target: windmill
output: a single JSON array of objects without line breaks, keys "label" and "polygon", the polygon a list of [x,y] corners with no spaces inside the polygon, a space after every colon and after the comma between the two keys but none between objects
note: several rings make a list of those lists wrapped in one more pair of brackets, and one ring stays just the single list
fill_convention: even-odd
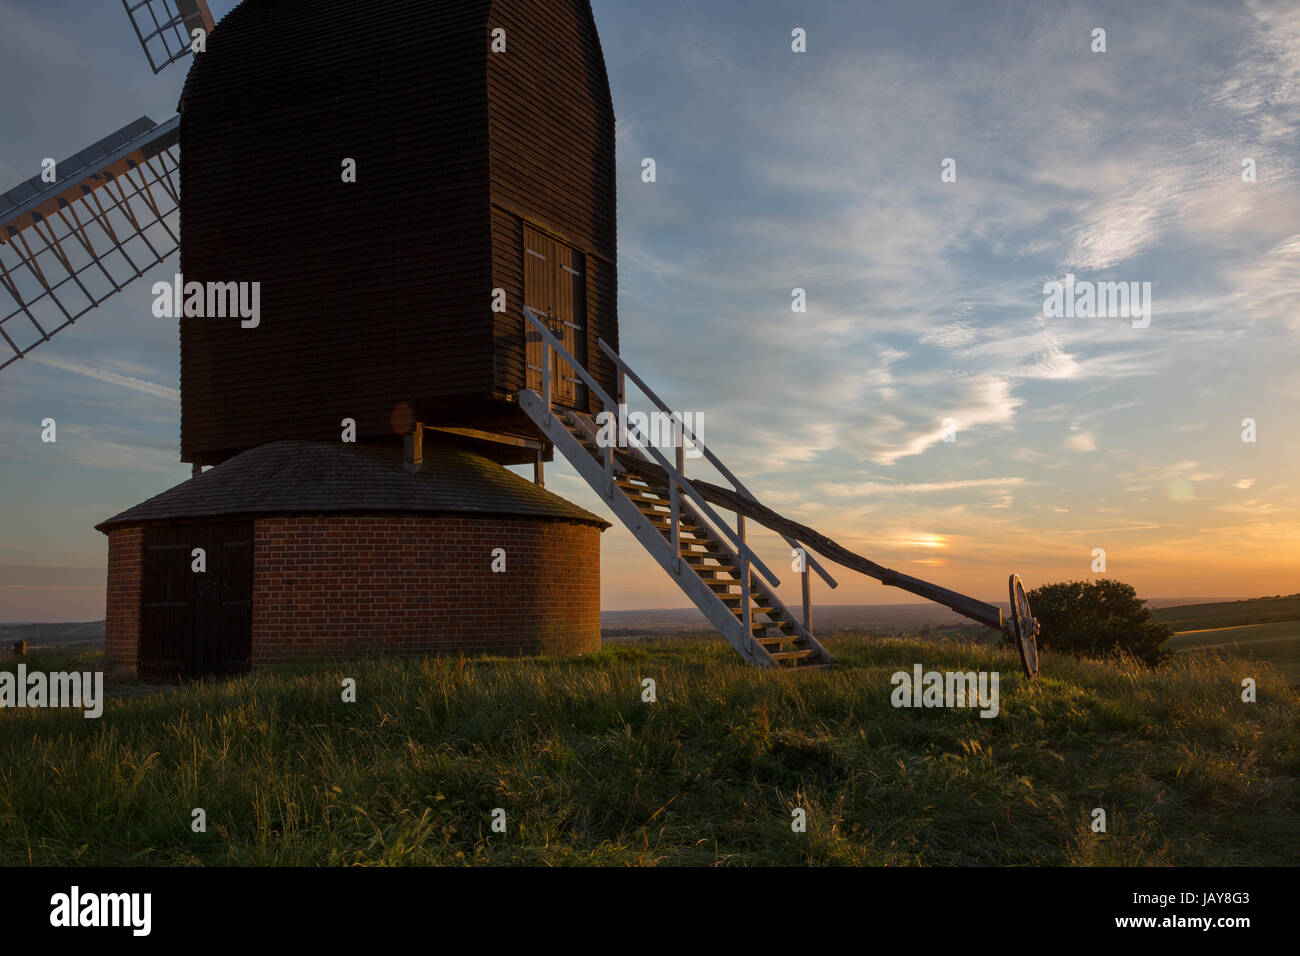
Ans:
[{"label": "windmill", "polygon": [[[122,0],[152,71],[193,57],[177,115],[158,125],[145,116],[0,197],[0,283],[14,305],[0,308],[1,368],[15,362],[179,250],[185,288],[199,287],[195,311],[177,309],[181,350],[181,456],[195,477],[98,525],[109,537],[108,659],[161,676],[240,671],[275,662],[375,651],[549,653],[599,648],[599,535],[609,523],[544,490],[544,463],[558,450],[747,663],[784,670],[818,670],[832,661],[811,630],[811,576],[837,584],[811,552],[943,604],[1014,638],[1028,674],[1037,673],[1036,627],[1017,576],[1011,576],[1012,613],[880,566],[763,506],[618,354],[613,103],[589,0],[394,0],[322,4],[315,0],[244,0],[216,26],[204,0]],[[676,425],[674,462],[634,427],[621,448],[602,441],[597,419],[624,408],[629,381]],[[746,540],[746,518],[774,530],[802,557],[803,615],[777,598],[779,580]],[[260,289],[262,318],[242,323],[211,304],[244,283]],[[685,446],[694,445],[731,487],[685,477]],[[502,466],[533,464],[533,484]]]}]

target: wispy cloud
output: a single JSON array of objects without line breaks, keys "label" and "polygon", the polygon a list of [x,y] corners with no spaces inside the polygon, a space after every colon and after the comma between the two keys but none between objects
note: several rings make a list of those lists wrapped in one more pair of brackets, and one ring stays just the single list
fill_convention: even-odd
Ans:
[{"label": "wispy cloud", "polygon": [[840,497],[885,496],[925,494],[982,488],[1004,489],[1028,484],[1025,478],[1018,477],[1001,477],[997,478],[965,479],[952,481],[908,483],[864,482],[853,484],[821,483],[817,488],[824,493]]},{"label": "wispy cloud", "polygon": [[34,351],[26,357],[37,363],[155,397],[178,403],[180,399],[180,393],[178,389],[116,372],[109,369],[83,362],[60,358]]}]

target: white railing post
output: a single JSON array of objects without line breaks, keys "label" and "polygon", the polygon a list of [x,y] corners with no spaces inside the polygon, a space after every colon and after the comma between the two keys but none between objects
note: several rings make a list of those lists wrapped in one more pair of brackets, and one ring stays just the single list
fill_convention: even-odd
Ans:
[{"label": "white railing post", "polygon": [[810,571],[805,552],[805,559],[803,563],[802,580],[802,588],[804,627],[811,637],[813,630],[811,612],[811,594]]},{"label": "white railing post", "polygon": [[[617,377],[615,417],[615,431],[614,446],[627,449],[627,435],[624,411],[626,400],[626,383],[625,374],[620,365]],[[609,493],[612,500],[613,494],[612,471],[612,454],[609,465],[610,477]]]},{"label": "white railing post", "polygon": [[618,439],[616,434],[613,442],[608,443],[604,449],[604,467],[605,489],[606,496],[612,501],[614,492],[614,478],[613,473],[614,451],[614,445]]},{"label": "white railing post", "polygon": [[[666,414],[674,414],[656,393],[637,375],[608,343],[601,339],[599,343],[600,348],[618,369],[620,396],[624,394],[625,378],[629,377],[657,408]],[[712,451],[690,429],[686,429],[682,426],[699,454],[719,471],[741,495],[751,500],[756,500],[752,494]],[[806,552],[806,560],[815,572],[832,588],[839,586],[812,554]],[[786,534],[781,537],[793,548],[798,544]],[[621,402],[626,400],[620,397]]]},{"label": "white railing post", "polygon": [[676,476],[670,475],[669,485],[670,497],[671,527],[671,534],[674,557],[674,573],[681,574],[680,513],[679,491]]},{"label": "white railing post", "polygon": [[750,594],[750,568],[745,528],[745,518],[743,514],[737,514],[737,533],[739,544],[738,552],[740,563],[741,580],[742,622],[744,634],[746,652],[749,656],[753,657],[753,633]]},{"label": "white railing post", "polygon": [[673,423],[674,441],[676,449],[676,463],[679,473],[684,475],[685,467],[685,461],[684,446],[685,442],[684,425],[680,413],[673,413],[672,417]]},{"label": "white railing post", "polygon": [[[671,496],[671,506],[673,517],[673,538],[676,566],[680,574],[680,555],[679,532],[680,517],[677,485],[675,477],[670,486]],[[680,417],[674,416],[674,438],[676,445],[676,466],[679,475],[684,475],[685,462],[684,455],[684,437]]]},{"label": "white railing post", "polygon": [[543,364],[543,401],[547,412],[551,412],[551,354],[552,350],[549,343],[543,342],[544,349]]}]

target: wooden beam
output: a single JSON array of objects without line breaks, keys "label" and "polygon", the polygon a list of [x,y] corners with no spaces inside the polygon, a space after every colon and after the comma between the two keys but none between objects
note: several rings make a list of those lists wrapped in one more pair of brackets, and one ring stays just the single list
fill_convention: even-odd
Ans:
[{"label": "wooden beam", "polygon": [[[1001,630],[1003,626],[1002,612],[1000,608],[882,566],[850,551],[814,529],[791,520],[736,492],[704,481],[694,480],[692,484],[701,497],[714,504],[748,517],[773,531],[796,539],[831,561],[879,580],[886,585],[900,588],[945,606],[986,626]],[[667,474],[658,465],[636,458],[620,450],[616,452],[620,464],[630,473],[661,486],[669,485]]]},{"label": "wooden beam", "polygon": [[545,443],[532,439],[468,428],[433,426],[427,426],[428,430],[485,441],[519,447],[540,450],[544,448]]},{"label": "wooden beam", "polygon": [[412,431],[404,436],[404,470],[410,473],[419,473],[422,469],[422,441],[424,427],[417,422],[413,427]]}]

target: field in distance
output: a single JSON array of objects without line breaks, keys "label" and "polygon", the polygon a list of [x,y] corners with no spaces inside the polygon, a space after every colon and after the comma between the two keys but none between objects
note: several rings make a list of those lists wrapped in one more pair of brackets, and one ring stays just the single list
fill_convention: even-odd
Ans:
[{"label": "field in distance", "polygon": [[1300,686],[1300,595],[1238,601],[1188,605],[1160,608],[1153,612],[1153,617],[1174,629],[1175,635],[1164,646],[1179,652],[1219,652],[1272,663],[1293,686]]}]

